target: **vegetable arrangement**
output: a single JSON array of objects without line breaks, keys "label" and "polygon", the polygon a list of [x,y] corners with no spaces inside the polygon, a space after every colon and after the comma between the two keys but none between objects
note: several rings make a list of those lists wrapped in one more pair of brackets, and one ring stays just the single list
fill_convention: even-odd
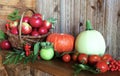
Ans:
[{"label": "vegetable arrangement", "polygon": [[75,55],[74,54],[73,60],[79,61],[73,66],[73,67],[75,71],[75,75],[79,74],[80,72],[80,71],[84,70],[89,71],[96,74],[97,73],[104,73],[108,71],[120,71],[119,68],[120,70],[119,63],[120,65],[120,60],[115,60],[114,57],[113,59],[111,55],[107,54],[105,54],[105,47],[106,49],[105,41],[101,33],[95,30],[94,31],[91,25],[89,20],[88,22],[87,20],[86,25],[86,31],[81,32],[77,37],[75,43],[75,48],[79,54]]},{"label": "vegetable arrangement", "polygon": [[[117,60],[113,58],[110,54],[105,54],[102,56],[96,55],[89,55],[81,53],[77,56],[77,61],[73,66],[74,70],[74,74],[77,75],[82,71],[85,70],[85,71],[89,71],[95,74],[102,73],[104,73],[108,71],[120,71],[120,60]],[[93,59],[89,58],[92,57],[96,59],[97,61],[94,61],[94,65],[93,63]],[[78,58],[81,57],[81,59]],[[91,63],[92,60],[92,65]],[[96,56],[96,58],[94,57]],[[85,58],[87,59],[84,59]],[[102,60],[99,60],[100,59]],[[85,63],[86,62],[88,63]]]},{"label": "vegetable arrangement", "polygon": [[[4,50],[8,50],[12,49],[12,52],[10,52],[6,55],[5,59],[4,64],[9,64],[13,63],[16,64],[22,61],[25,63],[32,62],[33,62],[36,60],[44,60],[48,61],[53,59],[54,58],[58,58],[62,60],[63,62],[68,63],[72,61],[73,62],[74,62],[73,66],[75,75],[79,74],[80,72],[84,70],[89,71],[96,74],[100,73],[104,73],[108,71],[120,71],[120,60],[115,60],[111,55],[107,54],[105,54],[105,47],[106,49],[105,41],[101,33],[93,29],[89,20],[86,23],[86,30],[80,33],[76,38],[73,36],[69,34],[65,33],[52,33],[47,36],[46,41],[42,42],[37,42],[33,45],[31,45],[28,43],[24,43],[24,45],[23,49],[18,49],[12,48],[12,47],[9,42],[6,38],[5,33],[2,31],[0,31],[0,48]],[[53,24],[55,23],[55,19],[51,18],[47,20],[43,20],[42,17],[43,16],[39,13],[37,13],[32,16],[33,17],[24,16],[22,22],[22,34],[25,35],[37,36],[46,34],[52,27],[53,29]],[[8,30],[12,32],[10,33],[17,35],[18,33],[18,22],[20,18],[19,13],[16,9],[13,13],[8,16],[8,19],[12,20],[12,22],[6,24],[6,30]],[[74,50],[75,47],[75,52]]]}]

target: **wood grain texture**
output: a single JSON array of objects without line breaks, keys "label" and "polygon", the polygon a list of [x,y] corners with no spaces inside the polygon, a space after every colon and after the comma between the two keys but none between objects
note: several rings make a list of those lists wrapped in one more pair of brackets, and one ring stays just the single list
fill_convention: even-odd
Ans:
[{"label": "wood grain texture", "polygon": [[[106,3],[106,25],[105,23],[106,27],[105,30],[106,28],[106,36],[107,34],[106,38],[106,42],[108,49],[108,53],[112,54],[114,57],[118,57],[116,56],[117,54],[118,49],[116,47],[118,46],[116,45],[117,39],[116,41],[117,33],[117,21],[118,17],[117,19],[118,14],[117,16],[118,12],[117,2],[118,3],[117,1],[119,0],[108,0]],[[113,11],[115,12],[110,12]]]},{"label": "wood grain texture", "polygon": [[[36,8],[40,10],[37,11],[41,11],[39,12],[44,13],[45,16],[49,17],[50,15],[58,18],[59,19],[56,27],[54,30],[54,32],[64,33],[68,33],[74,35],[76,37],[81,31],[85,30],[85,28],[86,20],[90,20],[92,24],[94,29],[97,30],[102,33],[103,36],[105,40],[106,44],[106,53],[112,54],[114,58],[115,57],[120,56],[119,49],[120,51],[120,38],[119,34],[120,24],[120,4],[120,0],[56,0],[56,7],[58,4],[58,6],[60,10],[58,14],[57,12],[57,17],[56,15],[52,8],[54,8],[54,0],[49,0],[51,1],[45,0],[37,0],[38,5],[39,4]],[[45,11],[49,11],[49,13],[45,13]]]},{"label": "wood grain texture", "polygon": [[7,19],[7,15],[11,13],[16,9],[20,9],[23,13],[23,10],[28,8],[35,9],[36,1],[37,0],[0,0],[0,18],[5,19]]},{"label": "wood grain texture", "polygon": [[[120,56],[120,50],[119,52],[120,48],[120,28],[119,30],[120,26],[120,7],[118,3],[117,6],[119,6],[118,10],[117,19],[117,37],[116,41],[117,39],[117,44],[115,45],[117,45],[116,49],[119,50],[117,52],[117,56]],[[120,0],[117,2],[120,3]]]},{"label": "wood grain texture", "polygon": [[56,18],[57,18],[57,23],[55,24],[56,28],[55,27],[54,31],[59,32],[60,32],[60,26],[61,28],[60,23],[60,0],[37,0],[36,6],[36,10],[43,15],[43,19],[47,19],[51,17]]}]

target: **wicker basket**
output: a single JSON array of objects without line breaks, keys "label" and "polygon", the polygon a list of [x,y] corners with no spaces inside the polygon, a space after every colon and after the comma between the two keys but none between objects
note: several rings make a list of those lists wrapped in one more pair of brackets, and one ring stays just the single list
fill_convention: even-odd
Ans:
[{"label": "wicker basket", "polygon": [[22,13],[21,18],[19,24],[18,28],[19,27],[18,31],[19,29],[19,33],[20,34],[16,35],[13,34],[9,32],[11,31],[7,31],[6,34],[8,35],[8,39],[10,42],[12,46],[13,47],[17,49],[23,49],[24,43],[30,43],[28,44],[32,45],[37,42],[45,40],[45,38],[51,33],[49,32],[46,34],[37,36],[23,35],[21,33],[22,20],[26,12],[27,14],[28,11],[32,11],[32,13],[36,13],[32,10],[31,9],[27,9],[26,11]]}]

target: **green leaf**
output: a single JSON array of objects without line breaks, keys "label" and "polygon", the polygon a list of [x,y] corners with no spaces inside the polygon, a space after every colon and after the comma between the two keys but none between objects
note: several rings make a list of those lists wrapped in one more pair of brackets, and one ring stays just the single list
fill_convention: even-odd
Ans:
[{"label": "green leaf", "polygon": [[24,56],[25,54],[25,52],[23,52],[19,55]]},{"label": "green leaf", "polygon": [[30,58],[29,57],[25,57],[24,62],[24,64],[27,64],[30,60]]},{"label": "green leaf", "polygon": [[15,9],[16,10],[12,13],[15,15],[19,15],[19,10]]},{"label": "green leaf", "polygon": [[37,42],[34,46],[34,55],[37,55],[40,49],[40,42]]},{"label": "green leaf", "polygon": [[24,56],[20,55],[19,60],[20,61],[24,58],[22,57]]},{"label": "green leaf", "polygon": [[1,30],[0,31],[0,40],[4,40],[6,37],[5,33]]},{"label": "green leaf", "polygon": [[18,55],[15,57],[14,64],[17,64],[18,62],[18,58],[19,60],[20,55]]},{"label": "green leaf", "polygon": [[52,29],[56,28],[55,27],[55,25],[53,24],[57,23],[57,19],[52,17],[50,18],[48,18],[47,21],[51,23],[52,23]]},{"label": "green leaf", "polygon": [[37,58],[38,55],[34,55],[32,59],[32,62],[34,62]]},{"label": "green leaf", "polygon": [[3,61],[3,64],[8,64],[9,63],[9,59],[5,59],[7,60]]},{"label": "green leaf", "polygon": [[12,56],[9,60],[9,62],[10,64],[14,62],[15,56]]},{"label": "green leaf", "polygon": [[60,58],[61,56],[61,54],[56,51],[55,52],[55,58]]},{"label": "green leaf", "polygon": [[21,16],[19,14],[19,10],[15,9],[12,13],[8,15],[8,19],[14,21],[21,18]]},{"label": "green leaf", "polygon": [[52,22],[50,23],[55,24],[57,21],[57,19],[52,17],[50,18],[48,18],[47,21]]},{"label": "green leaf", "polygon": [[81,71],[83,70],[91,72],[95,74],[98,74],[99,73],[96,69],[95,67],[85,64],[75,64],[73,67],[75,71],[74,73],[77,74]]},{"label": "green leaf", "polygon": [[14,52],[10,52],[12,53],[8,53],[6,57],[5,56],[6,59],[9,58],[14,55]]}]

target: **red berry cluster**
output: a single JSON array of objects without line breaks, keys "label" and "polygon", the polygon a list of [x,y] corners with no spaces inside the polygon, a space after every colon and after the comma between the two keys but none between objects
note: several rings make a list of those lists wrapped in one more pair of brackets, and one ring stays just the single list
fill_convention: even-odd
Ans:
[{"label": "red berry cluster", "polygon": [[24,49],[27,57],[28,56],[30,55],[31,45],[27,44],[25,44]]},{"label": "red berry cluster", "polygon": [[108,66],[110,71],[120,71],[120,60],[118,60],[112,59],[114,60],[111,60]]}]

